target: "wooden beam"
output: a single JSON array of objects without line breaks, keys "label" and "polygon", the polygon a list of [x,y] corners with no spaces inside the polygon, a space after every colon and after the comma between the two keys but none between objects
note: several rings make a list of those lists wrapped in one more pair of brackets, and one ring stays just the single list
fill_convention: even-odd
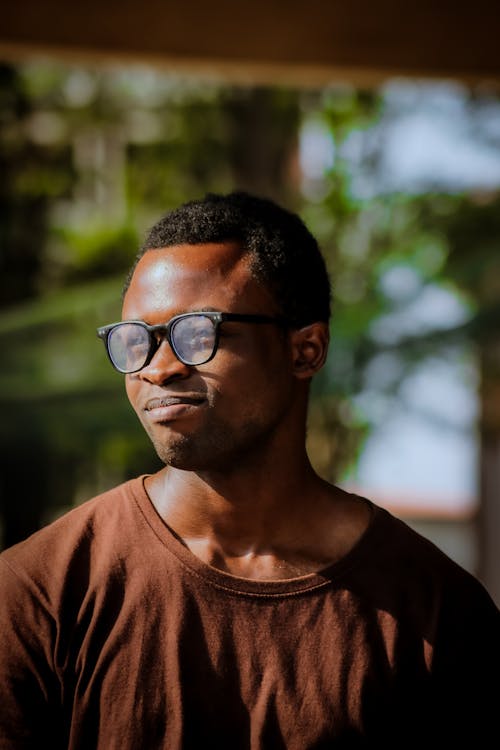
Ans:
[{"label": "wooden beam", "polygon": [[500,8],[498,0],[421,0],[413,4],[403,4],[398,0],[235,0],[116,0],[88,0],[72,3],[61,0],[3,0],[0,26],[0,58],[9,59],[38,55],[63,57],[70,60],[151,63],[164,65],[176,70],[219,75],[235,80],[321,85],[339,79],[356,84],[371,83],[395,76],[457,78],[470,82],[500,82]]}]

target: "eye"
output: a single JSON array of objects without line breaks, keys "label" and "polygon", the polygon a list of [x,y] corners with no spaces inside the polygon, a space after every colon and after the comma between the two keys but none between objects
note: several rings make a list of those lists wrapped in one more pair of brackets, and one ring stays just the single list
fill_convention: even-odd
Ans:
[{"label": "eye", "polygon": [[211,323],[203,322],[203,323],[194,325],[191,332],[191,336],[193,344],[198,345],[203,345],[210,341],[212,341],[213,337],[214,328]]},{"label": "eye", "polygon": [[132,348],[133,347],[142,346],[145,342],[145,338],[143,334],[135,333],[131,335],[130,335],[127,340],[127,346]]},{"label": "eye", "polygon": [[211,321],[206,318],[201,317],[191,319],[190,323],[191,323],[189,335],[190,341],[190,346],[193,351],[204,352],[211,349],[214,342],[214,334],[215,330]]},{"label": "eye", "polygon": [[125,323],[112,330],[108,339],[108,350],[112,360],[118,368],[124,371],[129,371],[141,366],[142,362],[147,354],[149,346],[149,341],[148,332],[141,326],[131,323]]},{"label": "eye", "polygon": [[148,333],[145,329],[138,325],[123,326],[121,334],[123,345],[130,349],[134,348],[147,346],[149,339]]}]

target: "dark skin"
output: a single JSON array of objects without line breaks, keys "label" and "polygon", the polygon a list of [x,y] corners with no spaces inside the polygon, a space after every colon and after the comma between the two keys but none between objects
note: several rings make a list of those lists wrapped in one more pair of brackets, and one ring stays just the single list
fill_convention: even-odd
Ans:
[{"label": "dark skin", "polygon": [[[128,397],[166,467],[146,479],[146,489],[159,515],[193,553],[204,562],[231,574],[250,579],[277,580],[310,574],[343,557],[354,546],[369,524],[370,511],[366,503],[319,478],[310,463],[305,446],[308,394],[311,379],[324,364],[328,346],[328,325],[320,321],[299,330],[284,331],[278,326],[230,322],[222,325],[219,348],[213,360],[194,368],[178,361],[164,339],[149,365],[137,373],[125,376]],[[178,313],[200,310],[278,315],[279,311],[269,291],[252,277],[249,257],[234,243],[182,246],[147,251],[137,265],[123,303],[123,319],[141,319],[151,324],[165,322]]]}]

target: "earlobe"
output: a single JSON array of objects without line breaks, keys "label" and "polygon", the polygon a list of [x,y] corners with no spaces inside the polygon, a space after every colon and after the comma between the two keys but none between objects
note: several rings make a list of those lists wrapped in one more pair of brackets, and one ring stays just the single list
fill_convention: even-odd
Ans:
[{"label": "earlobe", "polygon": [[321,368],[325,362],[328,350],[329,336],[329,332],[328,325],[323,322],[317,322],[292,332],[292,345],[293,367],[294,374],[297,378],[304,379],[313,377]]}]

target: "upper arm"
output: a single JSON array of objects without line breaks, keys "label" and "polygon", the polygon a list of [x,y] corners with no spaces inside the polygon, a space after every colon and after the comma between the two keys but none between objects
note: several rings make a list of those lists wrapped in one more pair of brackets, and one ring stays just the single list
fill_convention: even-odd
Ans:
[{"label": "upper arm", "polygon": [[48,746],[55,747],[56,743],[51,735],[60,733],[62,719],[59,708],[61,691],[53,660],[56,629],[54,620],[41,596],[37,595],[36,587],[30,585],[23,575],[18,575],[4,560],[0,560],[0,746],[11,749]]}]

